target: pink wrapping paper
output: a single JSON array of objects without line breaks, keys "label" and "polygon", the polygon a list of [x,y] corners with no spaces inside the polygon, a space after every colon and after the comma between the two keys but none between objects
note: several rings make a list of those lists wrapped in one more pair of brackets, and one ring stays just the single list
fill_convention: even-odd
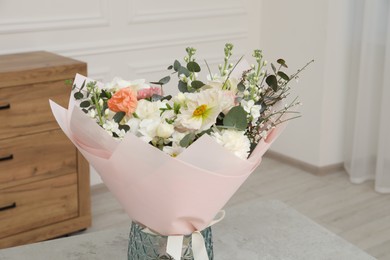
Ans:
[{"label": "pink wrapping paper", "polygon": [[[204,135],[179,155],[173,158],[128,132],[124,139],[120,141],[111,137],[97,124],[85,114],[80,109],[71,95],[68,109],[63,108],[54,102],[50,101],[52,111],[58,123],[64,132],[99,174],[106,185],[123,207],[130,218],[163,235],[186,235],[198,230],[203,230],[208,225],[247,178],[260,163],[263,155],[285,126],[275,128],[269,135],[266,141],[261,141],[247,160],[242,160],[216,142],[208,135]],[[91,81],[78,74],[74,82],[78,85],[84,80]]]}]

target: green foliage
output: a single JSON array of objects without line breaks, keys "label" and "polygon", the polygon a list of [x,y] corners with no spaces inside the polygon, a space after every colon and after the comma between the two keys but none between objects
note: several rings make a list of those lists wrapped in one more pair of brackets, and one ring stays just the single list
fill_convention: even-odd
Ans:
[{"label": "green foliage", "polygon": [[281,77],[283,79],[287,81],[291,80],[290,79],[288,75],[281,71],[278,71],[277,75]]},{"label": "green foliage", "polygon": [[193,72],[200,72],[201,70],[201,69],[198,63],[197,63],[193,61],[191,63],[190,61],[187,65],[187,67],[188,71]]},{"label": "green foliage", "polygon": [[85,108],[91,107],[90,106],[91,104],[89,100],[85,100],[80,103],[80,107]]},{"label": "green foliage", "polygon": [[188,92],[188,90],[187,83],[184,82],[180,80],[178,83],[178,87],[179,91],[184,93],[187,92]]},{"label": "green foliage", "polygon": [[117,123],[119,124],[119,121],[120,123],[126,114],[125,112],[121,111],[119,112],[118,112],[114,115],[113,120]]},{"label": "green foliage", "polygon": [[158,85],[162,85],[167,84],[170,80],[171,79],[170,76],[167,76],[161,79],[157,82],[150,82],[150,83]]},{"label": "green foliage", "polygon": [[196,80],[191,82],[191,87],[195,89],[198,89],[204,86],[205,84],[203,82]]},{"label": "green foliage", "polygon": [[180,146],[184,147],[188,147],[195,139],[195,137],[196,137],[194,133],[190,133],[186,135],[185,135],[181,141],[180,142]]},{"label": "green foliage", "polygon": [[278,84],[277,79],[275,75],[270,75],[266,78],[266,82],[273,90],[275,93],[278,89]]},{"label": "green foliage", "polygon": [[247,127],[248,124],[247,119],[247,112],[240,106],[235,106],[227,113],[223,120],[223,125],[227,127],[232,127],[238,130],[244,131]]},{"label": "green foliage", "polygon": [[77,100],[83,99],[84,97],[83,93],[82,93],[79,91],[74,93],[74,98]]},{"label": "green foliage", "polygon": [[178,74],[180,75],[183,74],[187,77],[189,77],[191,74],[189,70],[185,67],[181,66],[178,70]]},{"label": "green foliage", "polygon": [[243,82],[242,81],[240,82],[239,83],[237,86],[238,91],[242,92],[245,91],[245,86]]},{"label": "green foliage", "polygon": [[173,69],[174,67],[174,71],[178,72],[181,66],[180,62],[177,60],[174,61]]},{"label": "green foliage", "polygon": [[288,68],[288,67],[284,59],[279,59],[278,58],[277,63],[286,68]]}]

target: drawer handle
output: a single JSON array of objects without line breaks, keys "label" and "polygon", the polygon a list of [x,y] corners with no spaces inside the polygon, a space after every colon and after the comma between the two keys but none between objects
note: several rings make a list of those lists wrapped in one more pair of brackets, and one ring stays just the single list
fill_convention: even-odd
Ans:
[{"label": "drawer handle", "polygon": [[0,104],[0,110],[3,110],[10,109],[11,106],[10,103],[5,103],[7,104]]},{"label": "drawer handle", "polygon": [[7,155],[0,157],[0,161],[12,160],[13,158],[13,154],[8,154],[10,155]]},{"label": "drawer handle", "polygon": [[0,211],[3,211],[11,209],[16,208],[16,202],[12,202],[14,203],[7,205],[0,208]]}]

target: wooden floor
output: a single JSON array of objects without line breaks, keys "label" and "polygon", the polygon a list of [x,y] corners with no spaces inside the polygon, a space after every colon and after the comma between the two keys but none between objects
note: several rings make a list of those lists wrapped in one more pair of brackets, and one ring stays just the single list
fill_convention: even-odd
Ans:
[{"label": "wooden floor", "polygon": [[[276,199],[282,201],[326,228],[379,259],[390,259],[390,195],[379,194],[374,191],[372,182],[356,185],[350,183],[345,172],[339,172],[321,176],[316,176],[291,166],[269,158],[265,158],[262,163],[233,197],[226,207],[234,205],[241,202],[262,199]],[[103,185],[98,185],[92,188],[92,200],[93,226],[85,232],[91,232],[119,225],[129,221],[128,217]]]}]

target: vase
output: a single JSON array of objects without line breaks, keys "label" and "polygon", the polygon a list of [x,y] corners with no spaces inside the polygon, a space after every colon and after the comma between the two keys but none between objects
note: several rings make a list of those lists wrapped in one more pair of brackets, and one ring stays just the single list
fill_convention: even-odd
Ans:
[{"label": "vase", "polygon": [[[183,241],[181,259],[175,259],[166,253],[167,241],[168,237],[147,232],[144,232],[145,227],[135,222],[132,222],[130,230],[128,250],[128,260],[151,260],[162,259],[169,260],[167,259],[176,260],[193,260],[192,241],[192,236],[190,235],[184,236]],[[200,232],[203,237],[205,242],[205,246],[209,259],[209,260],[213,260],[213,249],[212,234],[211,227],[208,227]]]}]

